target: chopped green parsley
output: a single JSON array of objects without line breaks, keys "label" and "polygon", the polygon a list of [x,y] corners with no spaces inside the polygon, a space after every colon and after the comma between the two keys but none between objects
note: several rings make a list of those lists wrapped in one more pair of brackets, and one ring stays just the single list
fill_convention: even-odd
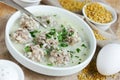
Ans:
[{"label": "chopped green parsley", "polygon": [[32,37],[36,37],[35,34],[41,31],[35,30],[33,31],[30,32],[30,33]]},{"label": "chopped green parsley", "polygon": [[76,49],[76,50],[78,54],[81,50],[79,48]]},{"label": "chopped green parsley", "polygon": [[30,46],[27,46],[24,48],[25,52],[30,52],[31,50]]},{"label": "chopped green parsley", "polygon": [[86,48],[88,47],[84,44],[80,45],[85,48]]}]

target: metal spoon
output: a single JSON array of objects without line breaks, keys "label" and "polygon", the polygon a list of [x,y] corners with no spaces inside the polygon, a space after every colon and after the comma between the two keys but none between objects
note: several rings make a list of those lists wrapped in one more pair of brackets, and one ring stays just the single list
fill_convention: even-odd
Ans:
[{"label": "metal spoon", "polygon": [[48,25],[42,23],[42,21],[41,23],[39,19],[27,10],[20,5],[15,2],[16,1],[10,0],[0,0],[0,2],[6,3],[7,4],[17,9],[18,10],[19,10],[24,13],[31,17],[36,21],[43,27],[46,28],[47,26]]}]

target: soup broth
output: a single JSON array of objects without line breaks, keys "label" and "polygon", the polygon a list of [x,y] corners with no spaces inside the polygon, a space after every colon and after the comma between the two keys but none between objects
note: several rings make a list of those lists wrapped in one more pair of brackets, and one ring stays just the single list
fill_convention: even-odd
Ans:
[{"label": "soup broth", "polygon": [[63,15],[53,14],[46,15],[41,15],[37,16],[41,22],[47,25],[47,28],[44,28],[41,26],[35,21],[30,17],[24,14],[14,23],[14,24],[10,32],[10,36],[11,40],[14,45],[15,48],[26,57],[31,60],[44,65],[52,66],[65,67],[72,66],[80,64],[88,57],[90,48],[86,33],[85,34],[84,29],[81,28],[81,25],[77,25],[74,21],[69,19]]}]

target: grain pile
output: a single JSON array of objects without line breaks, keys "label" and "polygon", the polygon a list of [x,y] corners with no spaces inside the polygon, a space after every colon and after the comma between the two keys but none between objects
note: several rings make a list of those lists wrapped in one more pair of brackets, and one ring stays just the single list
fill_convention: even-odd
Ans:
[{"label": "grain pile", "polygon": [[98,32],[97,30],[93,30],[95,37],[97,40],[106,40],[106,37],[105,37]]},{"label": "grain pile", "polygon": [[95,2],[88,4],[85,9],[85,12],[87,16],[88,17],[94,21],[96,22],[103,23],[107,23],[111,22],[113,17],[112,16],[111,12],[109,11],[104,7],[100,4],[96,2]]},{"label": "grain pile", "polygon": [[71,11],[76,12],[82,10],[83,6],[87,3],[92,1],[90,0],[80,0],[82,1],[78,0],[80,1],[76,0],[58,0],[61,6],[66,9]]},{"label": "grain pile", "polygon": [[78,80],[106,80],[106,76],[104,76],[98,73],[96,66],[96,62],[93,60],[84,70],[83,69],[81,73],[79,73],[78,78]]}]

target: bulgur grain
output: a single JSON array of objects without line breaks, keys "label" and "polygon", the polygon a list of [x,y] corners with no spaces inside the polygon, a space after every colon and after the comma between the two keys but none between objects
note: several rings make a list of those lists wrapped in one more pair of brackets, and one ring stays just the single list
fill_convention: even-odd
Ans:
[{"label": "bulgur grain", "polygon": [[107,39],[96,30],[93,30],[95,36],[97,40],[105,40]]},{"label": "bulgur grain", "polygon": [[79,73],[78,78],[78,80],[106,80],[106,76],[104,76],[98,73],[96,66],[96,63],[94,59],[86,68],[81,71],[81,73]]},{"label": "bulgur grain", "polygon": [[85,9],[85,12],[87,16],[88,17],[94,21],[96,22],[103,23],[107,23],[111,21],[112,21],[112,15],[110,11],[109,11],[104,7],[100,4],[96,2],[95,2],[88,4]]},{"label": "bulgur grain", "polygon": [[57,0],[59,1],[61,6],[66,9],[74,12],[82,10],[83,6],[87,3],[91,1],[92,0],[85,0],[81,1],[75,0]]}]

